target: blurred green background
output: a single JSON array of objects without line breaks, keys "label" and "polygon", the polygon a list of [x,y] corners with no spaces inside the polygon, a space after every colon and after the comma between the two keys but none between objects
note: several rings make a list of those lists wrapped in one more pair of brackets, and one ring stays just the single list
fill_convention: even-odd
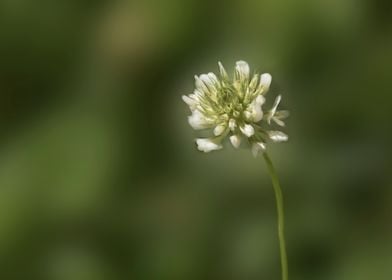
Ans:
[{"label": "blurred green background", "polygon": [[236,151],[229,147],[222,151],[205,155],[196,151],[193,141],[197,134],[187,124],[188,109],[180,97],[193,91],[193,75],[217,70],[218,59],[230,70],[239,58],[248,61],[253,69],[273,74],[273,82],[268,101],[278,94],[283,94],[282,107],[291,111],[286,131],[290,137],[289,143],[270,146],[270,154],[280,175],[286,202],[287,238],[291,279],[390,280],[392,272],[392,91],[392,2],[385,0],[278,0],[264,1],[150,0],[144,1],[30,0],[0,0],[0,279],[94,280],[107,279],[167,280],[280,279],[275,203],[273,191],[262,157],[254,159],[247,149]]}]

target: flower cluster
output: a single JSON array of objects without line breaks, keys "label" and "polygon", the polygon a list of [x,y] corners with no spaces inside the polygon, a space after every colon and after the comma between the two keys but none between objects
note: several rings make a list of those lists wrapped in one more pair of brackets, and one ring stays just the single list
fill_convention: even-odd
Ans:
[{"label": "flower cluster", "polygon": [[221,149],[223,140],[228,136],[231,143],[235,148],[239,147],[244,139],[251,144],[253,156],[256,156],[259,151],[265,150],[267,141],[280,142],[288,140],[288,136],[280,131],[265,129],[271,125],[271,121],[282,127],[286,124],[282,120],[288,116],[288,111],[279,111],[277,108],[281,100],[281,95],[277,96],[272,107],[269,111],[264,112],[262,107],[265,102],[265,96],[269,89],[272,78],[270,74],[254,74],[251,78],[249,65],[244,61],[237,61],[235,67],[233,76],[231,79],[220,62],[218,63],[220,72],[219,78],[213,73],[203,74],[199,76],[195,76],[195,89],[193,94],[182,96],[183,100],[189,107],[192,113],[188,118],[188,122],[194,130],[208,129],[212,129],[214,136],[210,138],[199,138],[195,140],[199,151],[208,152]]}]

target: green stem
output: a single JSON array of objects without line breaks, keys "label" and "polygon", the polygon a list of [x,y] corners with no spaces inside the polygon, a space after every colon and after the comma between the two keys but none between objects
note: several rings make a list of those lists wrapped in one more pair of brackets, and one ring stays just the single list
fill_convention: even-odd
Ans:
[{"label": "green stem", "polygon": [[285,241],[284,232],[284,216],[283,197],[282,192],[277,174],[271,160],[266,152],[263,152],[263,156],[268,168],[269,174],[270,174],[275,193],[276,201],[278,216],[278,231],[280,247],[281,266],[282,272],[282,280],[288,280],[288,270],[287,257]]}]

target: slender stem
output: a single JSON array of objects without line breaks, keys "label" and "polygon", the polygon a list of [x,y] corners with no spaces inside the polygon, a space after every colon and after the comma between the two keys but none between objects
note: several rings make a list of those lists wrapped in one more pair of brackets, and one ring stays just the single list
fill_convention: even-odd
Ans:
[{"label": "slender stem", "polygon": [[288,280],[288,270],[287,257],[285,241],[284,232],[284,216],[283,197],[282,192],[277,174],[271,160],[266,152],[264,151],[263,156],[267,165],[274,189],[276,200],[277,209],[278,215],[278,231],[280,247],[281,266],[282,272],[282,280]]}]

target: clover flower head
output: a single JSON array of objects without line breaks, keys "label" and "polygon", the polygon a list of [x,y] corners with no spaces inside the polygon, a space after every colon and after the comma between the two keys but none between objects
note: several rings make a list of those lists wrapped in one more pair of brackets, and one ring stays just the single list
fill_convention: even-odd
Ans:
[{"label": "clover flower head", "polygon": [[244,61],[237,61],[232,78],[231,79],[222,64],[218,63],[220,72],[219,77],[213,73],[203,74],[199,76],[195,76],[195,91],[191,94],[182,96],[183,100],[189,107],[192,113],[187,119],[191,127],[196,130],[211,129],[213,136],[208,138],[199,138],[195,140],[199,151],[208,152],[221,149],[223,139],[228,138],[233,146],[238,149],[243,141],[250,143],[253,155],[256,156],[259,151],[265,151],[267,141],[278,142],[288,141],[288,136],[283,132],[269,129],[272,123],[282,127],[286,124],[282,121],[289,115],[288,111],[284,111],[278,110],[278,106],[281,100],[281,95],[277,96],[271,109],[267,111],[263,111],[262,107],[266,100],[265,96],[269,89],[272,79],[271,75],[267,73],[250,75],[250,69],[248,63]]}]

